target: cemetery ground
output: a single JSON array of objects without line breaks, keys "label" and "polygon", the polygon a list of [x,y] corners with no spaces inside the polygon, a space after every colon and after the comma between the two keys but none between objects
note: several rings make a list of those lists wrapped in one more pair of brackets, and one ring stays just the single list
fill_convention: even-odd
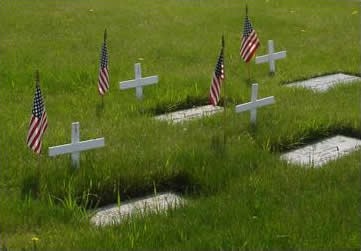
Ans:
[{"label": "cemetery ground", "polygon": [[[340,85],[322,93],[300,88],[285,88],[284,84],[317,76],[340,72],[359,76],[360,64],[360,24],[359,3],[355,1],[331,1],[265,0],[249,1],[249,16],[262,44],[256,55],[267,54],[267,40],[275,40],[275,51],[287,50],[287,58],[277,61],[276,75],[268,75],[268,65],[251,63],[251,81],[247,81],[247,70],[239,55],[240,39],[244,17],[244,1],[159,1],[114,1],[0,1],[0,52],[2,59],[0,66],[1,119],[0,142],[0,241],[2,248],[33,250],[33,236],[38,238],[37,249],[80,250],[137,248],[224,249],[237,248],[251,250],[274,249],[360,249],[360,150],[317,168],[298,166],[279,160],[282,153],[334,135],[341,135],[360,138],[360,82]],[[128,219],[123,224],[98,228],[89,221],[94,208],[166,191],[176,192],[188,201],[186,205],[163,213]],[[152,119],[157,115],[176,110],[207,104],[211,78],[218,55],[222,33],[225,37],[226,103],[222,92],[220,106],[227,105],[225,123],[223,113],[174,125]],[[34,72],[37,68],[40,72],[40,84],[45,101],[49,124],[43,140],[43,153],[37,157],[25,145],[35,86]],[[72,169],[69,155],[48,158],[48,147],[69,143],[71,135],[71,122],[80,121],[80,140],[104,137],[106,147],[80,153],[80,169]],[[275,96],[276,103],[258,110],[256,127],[249,126],[249,113],[234,114],[234,105],[249,102],[252,83],[259,83],[259,97]],[[110,91],[104,98],[104,108],[97,92],[97,81],[100,50],[105,27],[108,32]],[[159,84],[144,88],[142,101],[137,100],[134,90],[120,91],[118,82],[134,78],[134,65],[141,62],[143,76],[159,75]],[[228,144],[223,144],[224,127]]]}]

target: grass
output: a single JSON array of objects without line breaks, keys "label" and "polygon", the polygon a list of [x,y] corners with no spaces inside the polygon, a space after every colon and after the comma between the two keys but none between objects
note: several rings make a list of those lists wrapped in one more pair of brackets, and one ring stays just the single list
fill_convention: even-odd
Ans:
[{"label": "grass", "polygon": [[[266,1],[257,0],[249,3],[251,21],[262,42],[258,55],[267,53],[267,39],[274,39],[276,51],[287,50],[287,59],[277,61],[275,77],[268,74],[268,65],[251,65],[252,81],[259,83],[259,97],[275,96],[276,104],[260,109],[257,115],[257,127],[249,126],[249,114],[234,114],[230,111],[235,105],[249,101],[251,90],[246,69],[239,59],[240,34],[243,24],[244,2],[225,1],[130,1],[126,0],[102,2],[93,0],[75,1],[18,1],[0,2],[0,53],[4,59],[0,66],[1,117],[0,144],[1,151],[0,202],[0,221],[1,245],[11,249],[33,249],[32,236],[39,237],[37,249],[126,249],[130,248],[183,249],[320,249],[360,248],[360,215],[359,194],[360,180],[360,151],[326,165],[320,169],[303,169],[279,161],[280,153],[331,135],[340,134],[360,138],[360,82],[334,88],[325,93],[282,87],[285,83],[333,72],[344,72],[359,75],[360,64],[359,33],[359,4],[351,1],[298,1],[294,0]],[[121,200],[152,194],[155,186],[158,192],[170,189],[183,194],[189,201],[187,206],[164,214],[135,219],[122,225],[98,229],[88,222],[93,207],[116,202],[119,194]],[[222,33],[226,38],[225,61],[227,102],[229,106],[226,124],[228,145],[223,149],[223,114],[174,126],[151,119],[153,115],[206,103],[211,76],[219,52]],[[41,85],[49,120],[49,126],[44,139],[42,156],[36,156],[27,149],[25,143],[34,90],[34,72],[40,70]],[[47,147],[70,142],[71,124],[79,120],[81,140],[105,136],[106,148],[81,153],[81,169],[72,170],[69,156],[47,157]],[[99,111],[100,100],[96,88],[99,56],[104,28],[108,29],[109,66],[111,86],[103,111]],[[142,76],[159,75],[159,85],[145,88],[143,102],[136,101],[134,90],[119,92],[118,81],[134,78],[135,62],[142,62]]]}]

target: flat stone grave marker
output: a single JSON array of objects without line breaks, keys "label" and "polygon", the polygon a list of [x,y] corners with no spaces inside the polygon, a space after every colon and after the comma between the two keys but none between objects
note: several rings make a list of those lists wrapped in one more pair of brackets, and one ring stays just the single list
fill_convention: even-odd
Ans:
[{"label": "flat stone grave marker", "polygon": [[136,88],[136,95],[139,100],[142,99],[143,95],[143,86],[151,85],[153,84],[157,84],[158,82],[158,76],[153,76],[142,78],[141,73],[141,64],[136,62],[135,67],[135,79],[133,80],[124,81],[119,83],[120,89],[121,90],[132,88]]},{"label": "flat stone grave marker", "polygon": [[357,151],[361,146],[361,140],[353,138],[337,135],[338,136],[331,137],[307,146],[285,153],[281,155],[281,159],[293,164],[301,165],[307,167],[320,167],[328,162],[339,158],[354,151]]},{"label": "flat stone grave marker", "polygon": [[104,138],[90,139],[92,140],[82,141],[80,143],[80,129],[79,122],[76,122],[72,123],[72,135],[71,144],[67,144],[58,146],[49,147],[49,156],[52,157],[59,155],[71,153],[72,160],[73,166],[78,167],[79,167],[79,152],[88,150],[96,148],[104,147],[105,143],[104,142]]},{"label": "flat stone grave marker", "polygon": [[258,84],[256,83],[257,84],[252,84],[252,89],[251,100],[252,101],[247,103],[238,105],[235,108],[235,112],[238,113],[246,111],[250,111],[251,115],[250,120],[252,124],[256,124],[256,122],[257,108],[275,103],[275,100],[273,96],[264,98],[257,100],[258,90]]},{"label": "flat stone grave marker", "polygon": [[160,195],[148,197],[127,202],[119,206],[115,204],[98,209],[95,215],[91,219],[92,223],[98,226],[103,226],[111,224],[118,224],[122,222],[126,217],[130,217],[136,214],[144,215],[147,213],[154,212],[158,213],[164,211],[165,211],[169,208],[174,208],[178,206],[184,205],[185,201],[184,199],[173,193],[158,194]]},{"label": "flat stone grave marker", "polygon": [[225,109],[224,108],[219,106],[207,105],[206,106],[202,106],[189,109],[183,110],[178,111],[157,116],[156,115],[155,119],[160,120],[164,120],[175,123],[193,119],[200,118],[204,116],[209,116],[216,113],[221,112]]},{"label": "flat stone grave marker", "polygon": [[316,92],[324,92],[333,87],[339,84],[345,84],[357,81],[361,81],[361,78],[356,76],[348,75],[341,73],[336,73],[338,74],[333,74],[314,78],[303,81],[300,81],[284,85],[287,87],[300,87],[307,88],[311,89]]},{"label": "flat stone grave marker", "polygon": [[268,40],[268,55],[260,56],[256,57],[255,62],[257,64],[268,62],[269,62],[270,68],[270,73],[275,73],[275,61],[279,59],[282,59],[286,57],[286,51],[283,51],[275,53],[274,50],[274,45],[273,40]]}]

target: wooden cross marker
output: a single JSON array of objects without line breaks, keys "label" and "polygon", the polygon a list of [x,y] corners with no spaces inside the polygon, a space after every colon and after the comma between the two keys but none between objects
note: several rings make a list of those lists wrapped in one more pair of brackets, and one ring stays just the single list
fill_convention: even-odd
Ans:
[{"label": "wooden cross marker", "polygon": [[136,88],[136,95],[138,99],[142,99],[143,93],[143,86],[151,85],[153,84],[157,84],[158,82],[158,76],[153,76],[142,78],[141,73],[141,65],[140,63],[136,63],[135,66],[135,79],[133,80],[131,80],[120,82],[120,90],[122,90],[132,88]]},{"label": "wooden cross marker", "polygon": [[286,51],[282,51],[280,52],[274,53],[274,45],[273,40],[268,40],[268,55],[267,55],[256,57],[255,62],[257,64],[263,63],[265,62],[269,62],[270,66],[270,71],[271,73],[275,73],[275,60],[281,59],[286,57]]},{"label": "wooden cross marker", "polygon": [[60,146],[49,147],[49,156],[53,157],[53,156],[71,153],[73,166],[78,167],[79,167],[79,153],[80,151],[84,151],[96,148],[104,147],[104,138],[100,138],[84,141],[80,141],[79,122],[76,122],[72,123],[72,135],[71,144],[60,145]]},{"label": "wooden cross marker", "polygon": [[251,102],[250,102],[243,104],[238,105],[235,107],[235,111],[238,113],[250,110],[251,116],[251,118],[250,119],[252,124],[256,124],[256,122],[257,108],[275,103],[275,100],[273,96],[257,100],[258,90],[258,84],[253,84],[252,87]]}]

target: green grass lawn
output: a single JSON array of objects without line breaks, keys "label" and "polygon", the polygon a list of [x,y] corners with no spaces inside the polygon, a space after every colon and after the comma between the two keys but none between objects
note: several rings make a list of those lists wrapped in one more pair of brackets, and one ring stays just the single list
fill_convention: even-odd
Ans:
[{"label": "green grass lawn", "polygon": [[[94,0],[72,1],[17,0],[0,2],[0,112],[0,156],[0,246],[10,249],[33,249],[32,237],[39,237],[37,248],[42,250],[135,249],[236,249],[252,250],[275,249],[360,249],[360,151],[316,169],[307,169],[280,162],[279,157],[282,152],[336,134],[360,138],[360,82],[339,86],[324,93],[314,93],[310,90],[285,88],[282,84],[329,73],[340,72],[360,75],[360,16],[359,3],[355,1],[335,1],[265,0],[249,1],[249,15],[261,41],[257,55],[267,54],[267,40],[274,39],[276,51],[287,50],[287,58],[276,62],[276,76],[268,75],[268,64],[256,65],[251,63],[252,82],[259,82],[259,97],[275,96],[276,104],[259,109],[257,116],[257,127],[249,126],[249,113],[236,114],[232,112],[234,105],[250,101],[251,86],[247,79],[247,68],[239,57],[240,37],[243,27],[245,1],[221,0],[168,1]],[[92,226],[89,220],[93,207],[116,202],[119,193],[121,201],[170,189],[189,199],[186,207],[101,229]],[[152,119],[154,115],[196,105],[207,104],[211,78],[220,48],[222,33],[225,37],[225,60],[227,103],[226,135],[228,144],[223,149],[223,114],[174,126]],[[35,86],[34,73],[37,68],[40,72],[40,83],[45,100],[49,124],[43,142],[43,153],[38,157],[25,146]],[[105,136],[106,148],[81,153],[81,169],[72,170],[69,156],[48,157],[48,147],[71,142],[71,123],[79,120],[81,140]],[[97,92],[97,81],[100,51],[105,27],[108,32],[110,90],[104,99],[104,110],[98,110],[101,100]],[[142,62],[142,76],[159,75],[158,85],[145,88],[143,102],[136,100],[135,90],[120,91],[118,82],[134,78],[135,62]]]}]

